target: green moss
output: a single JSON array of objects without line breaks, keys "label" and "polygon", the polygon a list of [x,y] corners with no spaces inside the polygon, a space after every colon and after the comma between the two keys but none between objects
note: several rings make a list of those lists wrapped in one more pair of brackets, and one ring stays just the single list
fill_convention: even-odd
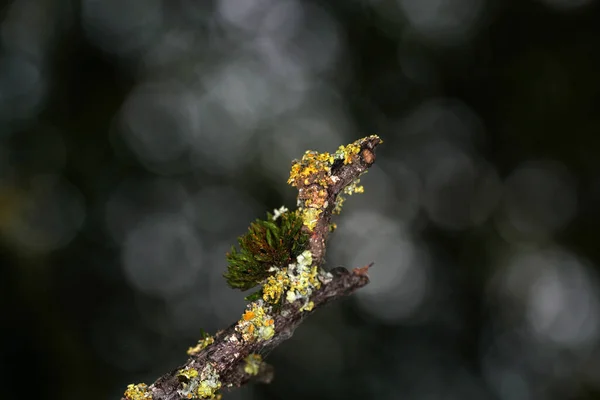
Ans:
[{"label": "green moss", "polygon": [[[224,276],[230,286],[242,290],[247,290],[264,282],[274,271],[273,267],[281,267],[293,262],[296,258],[306,247],[308,235],[302,231],[303,221],[296,212],[283,212],[275,218],[267,212],[267,220],[257,220],[251,224],[247,233],[238,238],[239,249],[233,248],[227,255],[228,269]],[[255,297],[261,297],[255,293]]]}]

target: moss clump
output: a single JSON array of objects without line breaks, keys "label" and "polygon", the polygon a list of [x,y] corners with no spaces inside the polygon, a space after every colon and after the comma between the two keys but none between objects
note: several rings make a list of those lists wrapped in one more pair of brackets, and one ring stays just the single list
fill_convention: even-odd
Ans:
[{"label": "moss clump", "polygon": [[303,221],[297,212],[287,212],[279,213],[275,219],[271,214],[267,213],[267,220],[257,220],[251,224],[247,233],[238,238],[239,250],[234,247],[227,255],[228,269],[224,276],[230,286],[244,291],[263,283],[273,274],[274,268],[281,267],[293,262],[296,258],[306,247],[308,235],[302,231]]}]

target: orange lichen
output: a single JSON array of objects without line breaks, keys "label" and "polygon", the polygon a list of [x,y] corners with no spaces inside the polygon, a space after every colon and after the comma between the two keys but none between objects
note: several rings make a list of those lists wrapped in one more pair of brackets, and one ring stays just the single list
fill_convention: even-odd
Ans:
[{"label": "orange lichen", "polygon": [[262,340],[267,340],[273,337],[275,333],[273,318],[268,313],[270,307],[265,308],[263,300],[262,299],[249,304],[250,309],[243,314],[242,319],[236,324],[236,330],[241,333],[242,337],[245,341]]},{"label": "orange lichen", "polygon": [[345,165],[349,164],[353,161],[355,156],[360,152],[361,148],[359,142],[355,142],[344,147],[343,145],[339,147],[337,153],[336,151],[336,156],[343,159]]},{"label": "orange lichen", "polygon": [[304,199],[304,206],[314,208],[323,208],[327,207],[327,201],[328,195],[327,190],[320,186],[316,185],[313,185],[301,190],[299,194],[299,199]]}]

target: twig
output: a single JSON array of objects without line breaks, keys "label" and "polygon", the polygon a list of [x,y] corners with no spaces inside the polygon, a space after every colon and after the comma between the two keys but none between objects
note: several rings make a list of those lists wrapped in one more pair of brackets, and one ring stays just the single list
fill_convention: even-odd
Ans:
[{"label": "twig", "polygon": [[[278,308],[269,306],[270,319],[265,320],[269,334],[258,341],[248,334],[255,329],[246,322],[264,309],[253,302],[240,321],[215,334],[214,338],[206,338],[197,349],[190,349],[191,355],[186,363],[159,378],[149,386],[142,384],[130,385],[121,400],[153,399],[158,400],[180,400],[188,398],[211,398],[220,397],[219,388],[238,387],[250,381],[269,383],[273,377],[273,368],[261,360],[258,354],[264,354],[291,337],[294,331],[307,316],[331,301],[348,295],[370,282],[367,273],[371,264],[351,272],[341,267],[319,274],[319,281],[305,301],[281,301]],[[312,265],[322,266],[328,234],[332,230],[331,219],[333,213],[339,212],[342,194],[363,191],[356,185],[359,176],[369,168],[375,160],[374,150],[382,141],[376,136],[371,136],[341,147],[335,155],[307,152],[301,161],[295,161],[289,183],[298,188],[299,211],[304,217],[305,225],[302,229],[309,234],[308,249],[312,255]]]}]

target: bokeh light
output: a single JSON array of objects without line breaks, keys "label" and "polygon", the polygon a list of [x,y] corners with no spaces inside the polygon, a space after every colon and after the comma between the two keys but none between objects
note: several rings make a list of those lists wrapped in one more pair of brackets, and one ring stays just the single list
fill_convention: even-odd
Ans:
[{"label": "bokeh light", "polygon": [[372,260],[377,260],[377,267],[371,270],[372,283],[357,294],[361,306],[374,316],[390,323],[408,320],[416,312],[430,293],[430,272],[426,253],[415,244],[402,228],[381,214],[372,212],[363,212],[346,216],[343,228],[333,246],[334,259],[346,266],[359,266],[366,265]]},{"label": "bokeh light", "polygon": [[12,217],[6,233],[15,244],[33,253],[54,251],[66,246],[74,238],[84,222],[85,216],[85,206],[81,194],[77,188],[57,175],[39,175],[32,180],[30,192],[21,195],[15,206],[15,213]]},{"label": "bokeh light", "polygon": [[159,0],[129,2],[125,4],[116,1],[82,0],[81,5],[81,17],[85,33],[91,42],[103,50],[123,56],[129,56],[139,53],[158,37],[163,23],[163,11]]},{"label": "bokeh light", "polygon": [[573,10],[590,4],[595,0],[537,0],[552,8],[560,10]]},{"label": "bokeh light", "polygon": [[413,28],[420,34],[441,44],[452,44],[457,41],[466,39],[474,30],[475,24],[478,23],[483,13],[485,4],[484,0],[398,0],[399,5]]},{"label": "bokeh light", "polygon": [[546,238],[558,230],[565,227],[576,214],[577,206],[577,190],[575,180],[565,167],[554,162],[536,162],[523,165],[516,169],[506,180],[503,198],[503,209],[498,221],[498,226],[503,235],[509,240],[520,237],[531,238]]},{"label": "bokeh light", "polygon": [[123,264],[126,273],[132,284],[138,289],[146,293],[159,295],[165,297],[179,292],[184,288],[194,283],[194,278],[202,265],[202,244],[194,229],[181,215],[157,214],[159,215],[149,215],[128,233],[124,243],[123,256]]},{"label": "bokeh light", "polygon": [[5,54],[0,57],[0,120],[15,120],[26,119],[34,117],[40,106],[43,98],[45,88],[43,76],[39,65],[27,59],[24,55],[10,54]]}]

